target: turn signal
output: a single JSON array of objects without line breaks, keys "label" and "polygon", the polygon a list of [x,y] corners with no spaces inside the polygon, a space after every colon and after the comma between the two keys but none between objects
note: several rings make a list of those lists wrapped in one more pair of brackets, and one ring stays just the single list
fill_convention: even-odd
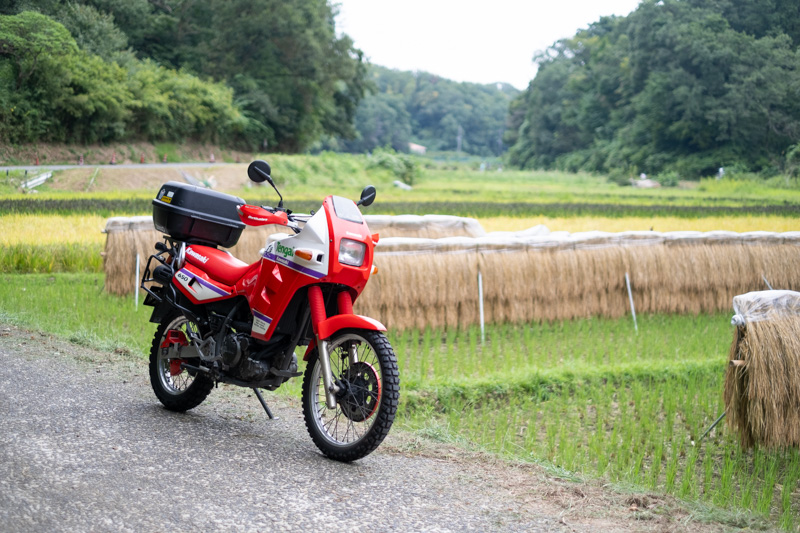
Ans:
[{"label": "turn signal", "polygon": [[374,275],[378,273],[378,268],[374,263],[372,266],[371,275]]},{"label": "turn signal", "polygon": [[299,250],[295,250],[294,255],[298,257],[307,261],[311,260],[313,256],[313,252],[306,250],[301,250],[297,249]]}]

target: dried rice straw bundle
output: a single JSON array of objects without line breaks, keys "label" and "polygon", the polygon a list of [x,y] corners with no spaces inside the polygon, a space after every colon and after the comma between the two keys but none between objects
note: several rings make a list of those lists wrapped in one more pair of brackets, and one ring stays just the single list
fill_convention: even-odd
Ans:
[{"label": "dried rice straw bundle", "polygon": [[764,283],[760,276],[762,273],[768,282],[775,288],[790,290],[800,290],[800,279],[798,279],[798,270],[795,266],[800,264],[800,246],[790,245],[760,246],[763,262],[763,272],[759,272],[756,276],[760,283]]},{"label": "dried rice straw bundle", "polygon": [[105,288],[108,293],[119,295],[131,294],[138,283],[136,276],[136,255],[140,256],[140,274],[143,270],[149,257],[155,252],[154,244],[162,239],[161,233],[154,230],[151,217],[112,217],[107,222],[105,230],[107,237],[104,255]]},{"label": "dried rice straw bundle", "polygon": [[[116,231],[107,235],[104,256],[105,290],[111,294],[122,295],[126,294],[133,290],[132,277],[129,273],[130,268],[131,246],[131,237],[130,232],[124,231]],[[126,282],[128,279],[130,283]]]},{"label": "dried rice straw bundle", "polygon": [[743,448],[758,445],[772,448],[777,447],[800,446],[800,293],[789,291],[761,291],[734,297],[735,316],[731,322],[737,326],[730,352],[730,363],[726,374],[724,396],[729,427],[738,432]]},{"label": "dried rice straw bundle", "polygon": [[555,252],[544,249],[537,248],[527,251],[525,259],[525,275],[529,285],[529,302],[530,306],[527,320],[548,320],[547,314],[556,299],[556,292],[555,287],[550,281],[555,275],[556,271]]}]

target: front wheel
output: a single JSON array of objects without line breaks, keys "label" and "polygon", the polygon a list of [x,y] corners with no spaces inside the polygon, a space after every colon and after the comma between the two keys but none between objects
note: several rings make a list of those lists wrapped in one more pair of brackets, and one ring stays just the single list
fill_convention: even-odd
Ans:
[{"label": "front wheel", "polygon": [[302,399],[305,422],[310,435],[317,447],[329,458],[345,462],[360,459],[374,451],[387,435],[394,420],[399,398],[399,371],[395,355],[389,342],[382,333],[368,330],[343,330],[333,335],[328,343],[331,369],[335,382],[340,389],[337,395],[336,409],[328,409],[318,348],[310,354],[304,374]]}]

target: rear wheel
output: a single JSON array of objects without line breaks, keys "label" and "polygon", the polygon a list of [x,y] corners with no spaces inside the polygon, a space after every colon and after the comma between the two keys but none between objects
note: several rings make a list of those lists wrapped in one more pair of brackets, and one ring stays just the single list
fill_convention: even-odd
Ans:
[{"label": "rear wheel", "polygon": [[182,368],[181,363],[198,360],[194,359],[187,360],[175,357],[175,350],[168,345],[176,343],[185,344],[189,338],[189,329],[197,333],[197,326],[181,314],[174,313],[167,316],[159,325],[154,336],[150,355],[149,370],[151,385],[157,397],[167,409],[182,412],[198,406],[207,397],[214,385],[213,380],[204,374]]},{"label": "rear wheel", "polygon": [[329,352],[331,368],[334,379],[340,390],[337,394],[337,404],[335,409],[328,409],[318,349],[310,355],[304,375],[302,399],[306,426],[313,441],[326,456],[332,459],[347,462],[362,458],[376,449],[389,432],[396,413],[399,396],[399,373],[395,355],[389,342],[382,333],[368,330],[344,330],[335,334],[329,341]]}]

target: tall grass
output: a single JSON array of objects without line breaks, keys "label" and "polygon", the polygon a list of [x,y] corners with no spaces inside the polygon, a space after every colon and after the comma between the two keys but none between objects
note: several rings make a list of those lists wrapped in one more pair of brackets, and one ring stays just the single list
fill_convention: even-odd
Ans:
[{"label": "tall grass", "polygon": [[100,232],[105,227],[105,217],[97,215],[74,215],[70,216],[9,214],[0,217],[0,272],[9,273],[95,272],[100,272],[103,264],[101,254],[106,236]]}]

